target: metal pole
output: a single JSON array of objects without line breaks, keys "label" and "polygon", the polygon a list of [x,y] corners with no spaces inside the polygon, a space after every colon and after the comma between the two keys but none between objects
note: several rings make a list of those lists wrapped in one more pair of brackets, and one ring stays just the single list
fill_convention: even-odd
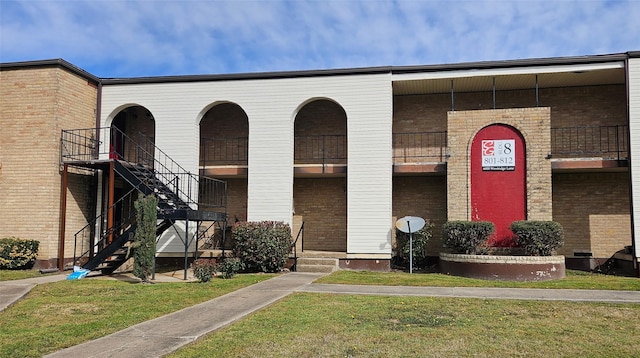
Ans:
[{"label": "metal pole", "polygon": [[185,282],[187,279],[188,261],[188,257],[189,237],[189,219],[187,218],[185,226],[185,238],[184,245],[185,243],[184,262],[184,278]]},{"label": "metal pole", "polygon": [[537,73],[535,77],[536,83],[535,91],[536,97],[536,107],[540,106],[539,105],[539,88],[538,75]]},{"label": "metal pole", "polygon": [[413,260],[412,243],[412,232],[410,228],[410,222],[411,221],[407,220],[407,225],[410,236],[410,274],[412,274],[413,268]]}]

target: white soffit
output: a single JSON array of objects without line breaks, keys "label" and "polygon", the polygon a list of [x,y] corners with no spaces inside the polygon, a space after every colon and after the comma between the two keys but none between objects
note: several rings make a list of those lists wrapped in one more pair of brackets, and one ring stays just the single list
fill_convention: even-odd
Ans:
[{"label": "white soffit", "polygon": [[613,84],[625,84],[624,61],[602,63],[569,65],[523,67],[509,68],[477,69],[396,74],[392,75],[394,95],[441,93],[450,92],[452,83],[454,92],[466,92],[485,91],[493,89],[494,78],[496,90],[535,89],[537,75],[539,88]]}]

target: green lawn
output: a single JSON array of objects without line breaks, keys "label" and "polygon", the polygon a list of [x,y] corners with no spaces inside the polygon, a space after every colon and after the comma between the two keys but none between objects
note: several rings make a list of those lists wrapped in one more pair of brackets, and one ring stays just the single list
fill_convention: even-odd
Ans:
[{"label": "green lawn", "polygon": [[31,278],[45,276],[37,270],[0,270],[0,281],[17,280]]},{"label": "green lawn", "polygon": [[215,279],[208,283],[175,283],[137,284],[114,280],[88,279],[73,281],[64,281],[36,286],[26,297],[0,313],[0,357],[35,357],[112,333],[138,323],[206,301],[244,287],[273,277],[273,275],[239,275],[229,280]]},{"label": "green lawn", "polygon": [[623,305],[587,303],[412,297],[343,295],[296,293],[263,310],[255,313],[243,320],[213,333],[177,351],[168,357],[443,357],[625,357],[638,356],[640,344],[636,334],[640,329],[640,304]]},{"label": "green lawn", "polygon": [[[232,325],[213,333],[175,353],[175,357],[223,356],[239,357],[322,356],[338,357],[481,356],[634,356],[640,351],[640,342],[634,337],[640,329],[640,304],[619,304],[443,298],[369,296],[296,293]],[[65,281],[37,286],[27,297],[0,313],[0,357],[35,357],[117,331],[137,323],[210,299],[274,276],[270,275],[239,275],[230,280],[215,279],[210,283],[161,283],[148,285],[109,280],[88,279],[76,281]],[[569,272],[566,279],[539,283],[523,283],[474,280],[438,274],[379,273],[369,272],[339,271],[315,282],[381,285],[518,287],[640,290],[640,279],[575,272]]]}]

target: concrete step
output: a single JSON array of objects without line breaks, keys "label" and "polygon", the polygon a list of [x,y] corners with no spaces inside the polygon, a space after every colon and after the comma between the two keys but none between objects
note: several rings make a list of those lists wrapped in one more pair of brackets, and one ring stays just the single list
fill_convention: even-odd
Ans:
[{"label": "concrete step", "polygon": [[300,252],[300,251],[297,253],[299,258],[303,257],[304,258],[329,258],[338,259],[342,258],[343,259],[347,257],[346,253],[344,252],[317,251],[312,251],[307,250]]},{"label": "concrete step", "polygon": [[326,273],[335,272],[338,268],[338,259],[334,258],[310,257],[299,257],[296,268],[297,272],[305,272]]}]

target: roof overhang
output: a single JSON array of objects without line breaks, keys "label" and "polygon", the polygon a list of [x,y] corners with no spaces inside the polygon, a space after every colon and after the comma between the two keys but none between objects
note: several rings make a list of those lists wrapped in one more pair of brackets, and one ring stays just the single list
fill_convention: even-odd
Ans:
[{"label": "roof overhang", "polygon": [[607,62],[568,64],[556,64],[514,67],[498,67],[455,69],[435,71],[400,73],[392,73],[393,89],[394,95],[427,94],[457,92],[473,92],[495,90],[510,90],[561,87],[620,84],[625,84],[625,61],[620,60]]}]

